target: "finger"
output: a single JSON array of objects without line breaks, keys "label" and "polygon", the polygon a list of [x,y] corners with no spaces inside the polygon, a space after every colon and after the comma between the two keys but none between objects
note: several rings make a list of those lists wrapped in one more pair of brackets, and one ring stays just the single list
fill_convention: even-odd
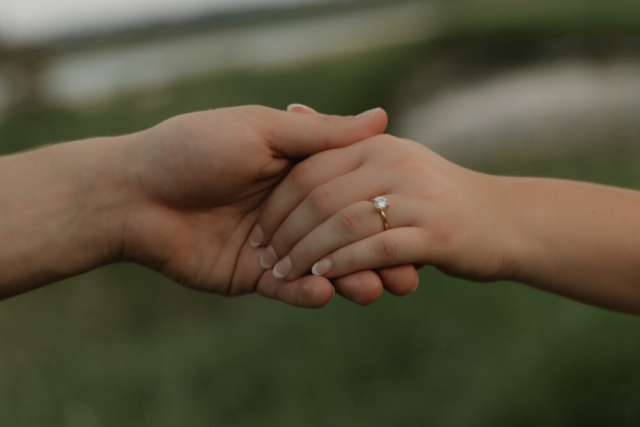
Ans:
[{"label": "finger", "polygon": [[383,174],[373,174],[361,168],[351,173],[339,177],[314,189],[288,216],[281,224],[271,239],[268,249],[268,254],[275,254],[277,259],[272,261],[277,261],[281,259],[302,239],[321,224],[343,209],[351,205],[362,201],[366,201],[383,194],[387,194],[391,186],[389,181]]},{"label": "finger", "polygon": [[384,288],[393,295],[398,296],[405,296],[414,292],[417,288],[419,280],[419,276],[413,265],[408,264],[399,266],[383,268],[375,271],[382,281]]},{"label": "finger", "polygon": [[371,270],[359,272],[343,277],[332,280],[334,286],[337,294],[361,306],[368,306],[379,299],[383,292],[383,284],[380,277]]},{"label": "finger", "polygon": [[270,110],[261,124],[261,129],[265,129],[265,137],[272,149],[284,156],[292,158],[309,156],[326,150],[345,147],[354,143],[383,133],[388,123],[388,118],[385,111],[379,108],[365,112],[355,117],[347,117],[318,114],[299,114],[274,110]]},{"label": "finger", "polygon": [[265,297],[278,300],[291,305],[303,308],[321,308],[331,301],[335,292],[334,287],[328,279],[322,277],[306,276],[294,281],[285,281],[275,278],[270,270],[264,272],[257,285],[257,293]]},{"label": "finger", "polygon": [[417,288],[418,280],[418,276],[416,271],[411,264],[381,269],[375,272],[368,270],[355,273],[332,280],[334,286],[337,294],[361,306],[367,306],[378,300],[382,294],[383,288],[395,296],[405,296],[413,292]]},{"label": "finger", "polygon": [[314,265],[312,271],[314,275],[330,278],[341,277],[359,271],[389,267],[413,263],[426,258],[430,255],[423,249],[429,247],[426,231],[416,227],[404,227],[383,232],[357,242],[336,251]]},{"label": "finger", "polygon": [[361,162],[363,151],[361,145],[354,145],[343,149],[331,150],[317,154],[296,165],[278,186],[267,200],[261,212],[258,222],[250,236],[249,242],[252,247],[257,247],[270,241],[274,233],[287,217],[305,198],[314,189],[322,184],[349,173],[357,169]]},{"label": "finger", "polygon": [[[382,295],[383,288],[397,296],[404,296],[414,291],[417,286],[418,276],[415,268],[411,265],[406,265],[381,269],[375,272],[369,271],[358,272],[351,275],[336,279],[332,281],[337,293],[343,297],[353,302],[362,306],[366,306],[371,304],[377,300]],[[308,106],[295,103],[288,106],[286,111],[302,114],[317,114],[316,110]]]},{"label": "finger", "polygon": [[[343,209],[315,228],[308,232],[300,239],[293,237],[298,241],[293,248],[274,268],[274,275],[292,280],[300,277],[311,270],[312,266],[324,257],[339,249],[384,231],[384,222],[379,212],[370,201],[360,201]],[[418,215],[424,215],[424,209],[410,197],[397,194],[386,196],[390,206],[385,211],[389,227],[393,229],[410,226],[414,224]],[[272,242],[275,252],[279,252],[276,241],[281,234],[279,230]],[[283,230],[283,235],[288,230]],[[289,223],[289,217],[285,224]]]},{"label": "finger", "polygon": [[[250,243],[253,248],[264,245],[270,241],[277,228],[282,225],[289,214],[314,190],[316,194],[312,195],[312,199],[322,199],[322,191],[317,188],[322,185],[356,170],[363,164],[367,151],[371,150],[372,144],[378,140],[382,141],[386,136],[380,136],[363,141],[341,149],[332,150],[314,155],[295,166],[267,200],[256,225],[250,236]],[[357,178],[365,185],[370,185],[373,176],[378,182],[384,180],[375,166],[368,167],[369,175],[363,167],[363,173]],[[335,192],[340,196],[346,189],[357,190],[354,182],[349,181],[349,179],[343,179],[345,187]],[[386,193],[392,184],[391,179],[387,178],[384,185],[375,196]],[[351,201],[366,199],[366,194],[360,194],[358,198],[349,195]],[[318,203],[323,203],[323,200],[314,200]],[[306,233],[298,234],[300,239]],[[279,259],[273,259],[272,266]],[[333,213],[341,208],[335,207]],[[328,216],[321,219],[325,220]],[[345,206],[344,202],[341,207]]]}]

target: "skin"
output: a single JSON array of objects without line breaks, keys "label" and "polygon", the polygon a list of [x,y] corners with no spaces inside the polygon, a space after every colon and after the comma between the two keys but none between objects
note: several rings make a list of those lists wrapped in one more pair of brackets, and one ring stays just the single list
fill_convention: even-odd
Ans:
[{"label": "skin", "polygon": [[[455,165],[415,142],[382,135],[339,149],[322,152],[297,165],[268,200],[258,221],[268,251],[278,255],[273,274],[294,281],[311,269],[315,275],[333,278],[368,269],[375,269],[404,264],[431,265],[450,275],[480,282],[511,280],[597,306],[640,315],[640,192],[592,184],[550,179],[500,177],[478,173]],[[385,194],[391,205],[385,210],[391,230],[384,231],[382,218],[369,199]]]},{"label": "skin", "polygon": [[312,308],[321,307],[331,300],[335,291],[360,304],[367,304],[378,298],[384,286],[405,289],[415,287],[416,271],[410,266],[382,270],[378,274],[366,270],[331,281],[322,277],[308,276],[291,281],[280,280],[259,267],[259,260],[264,250],[247,244],[247,239],[268,197],[293,166],[296,160],[325,150],[343,147],[382,133],[387,125],[387,114],[378,108],[355,118],[278,111],[263,107],[249,106],[188,114],[172,118],[151,129],[132,135],[65,143],[26,153],[0,158],[0,252],[0,298],[7,298],[104,265],[120,261],[135,262],[156,270],[188,288],[232,296],[254,292],[298,306]]},{"label": "skin", "polygon": [[[603,186],[551,179],[497,177],[474,172],[452,164],[419,144],[382,134],[388,117],[379,109],[357,118],[324,116],[300,105],[286,113],[261,107],[244,107],[178,116],[135,135],[72,142],[0,159],[0,298],[6,298],[116,261],[136,262],[156,270],[190,288],[232,296],[254,292],[298,306],[315,308],[325,305],[336,292],[364,306],[376,300],[384,288],[397,295],[407,295],[418,285],[413,265],[433,265],[448,274],[481,282],[512,280],[598,306],[640,314],[640,192]],[[381,218],[368,199],[385,194],[392,205],[386,210],[391,230],[384,232]]]}]

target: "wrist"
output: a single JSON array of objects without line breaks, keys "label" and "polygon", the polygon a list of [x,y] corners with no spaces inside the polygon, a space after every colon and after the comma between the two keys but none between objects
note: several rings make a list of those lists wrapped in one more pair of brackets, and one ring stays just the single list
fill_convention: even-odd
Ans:
[{"label": "wrist", "polygon": [[80,225],[77,229],[83,235],[76,237],[80,247],[88,250],[95,265],[91,268],[122,261],[125,247],[125,230],[128,216],[137,199],[134,171],[132,167],[132,154],[136,134],[116,137],[102,138],[74,143],[85,145],[77,148],[85,152],[83,166],[78,172],[76,190],[76,199],[80,206],[78,218]]},{"label": "wrist", "polygon": [[496,280],[503,280],[518,281],[523,273],[522,266],[527,258],[529,244],[523,231],[522,204],[523,189],[519,186],[519,178],[499,176],[491,176],[493,188],[495,188],[498,198],[494,201],[499,212],[501,228],[498,240],[501,256],[500,267],[496,276]]},{"label": "wrist", "polygon": [[541,277],[549,275],[548,269],[557,253],[558,248],[562,242],[555,238],[569,225],[560,226],[555,222],[558,216],[557,203],[554,199],[557,189],[554,184],[558,181],[539,178],[513,177],[500,177],[501,188],[506,216],[506,222],[504,242],[504,267],[502,273],[502,280],[508,280],[516,282],[530,284],[538,282]]},{"label": "wrist", "polygon": [[[157,171],[158,166],[149,161],[154,159],[149,153],[149,149],[155,142],[153,131],[148,130],[117,138],[110,143],[111,160],[105,170],[99,173],[107,177],[110,196],[97,203],[105,207],[103,218],[104,225],[102,235],[107,237],[106,245],[108,262],[134,262],[156,270],[168,256],[167,251],[173,237],[162,220],[166,212],[164,203],[151,195],[148,176]],[[170,185],[171,181],[166,181],[163,185]],[[94,181],[100,181],[99,177]]]}]

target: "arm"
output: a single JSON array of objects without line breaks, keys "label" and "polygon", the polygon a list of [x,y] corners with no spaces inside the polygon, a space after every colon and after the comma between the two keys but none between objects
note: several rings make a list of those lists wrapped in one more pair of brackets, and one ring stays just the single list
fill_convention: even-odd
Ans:
[{"label": "arm", "polygon": [[[306,173],[292,172],[270,198],[265,209],[270,215],[262,215],[258,222],[264,231],[268,246],[281,256],[274,269],[291,281],[311,268],[314,274],[332,278],[364,269],[373,269],[409,263],[435,266],[447,274],[480,282],[513,280],[594,305],[627,312],[640,314],[640,192],[590,184],[548,179],[497,177],[470,171],[449,162],[419,144],[386,136],[379,136],[345,148],[316,155],[297,166]],[[383,232],[381,217],[369,200],[384,194],[391,203],[386,212],[391,230]]]},{"label": "arm", "polygon": [[123,167],[122,154],[127,138],[102,138],[57,145],[34,151],[0,158],[0,254],[0,298],[6,298],[95,268],[117,260],[121,250],[123,219],[130,195],[126,185],[126,175],[118,171]]},{"label": "arm", "polygon": [[[257,264],[262,252],[245,241],[267,197],[292,166],[291,159],[350,144],[382,132],[386,126],[386,114],[380,109],[360,117],[343,117],[299,114],[260,107],[240,107],[177,116],[141,133],[115,138],[100,138],[57,145],[26,153],[0,158],[0,298],[6,298],[113,262],[132,261],[149,267],[190,288],[227,295],[236,295],[255,292],[302,307],[320,307],[330,300],[334,292],[333,284],[325,278],[307,277],[290,283],[268,277],[259,287],[258,282],[265,273]],[[385,281],[371,271],[336,280],[353,293],[346,295],[358,303],[354,295],[375,293]]]},{"label": "arm", "polygon": [[640,314],[640,192],[592,184],[551,179],[505,178],[502,182],[513,225],[512,249],[506,257],[504,277],[548,291],[563,295],[595,305],[633,313]]}]

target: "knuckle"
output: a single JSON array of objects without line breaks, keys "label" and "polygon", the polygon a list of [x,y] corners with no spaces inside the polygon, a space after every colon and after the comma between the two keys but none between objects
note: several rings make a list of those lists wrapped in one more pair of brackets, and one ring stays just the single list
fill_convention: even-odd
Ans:
[{"label": "knuckle", "polygon": [[281,219],[282,214],[275,204],[268,203],[263,209],[261,216],[258,222],[263,231],[264,235],[263,239],[267,239],[271,238],[277,227],[277,221]]},{"label": "knuckle", "polygon": [[336,218],[337,222],[338,230],[341,234],[348,237],[357,234],[362,224],[362,220],[358,212],[354,210],[344,210],[338,214]]},{"label": "knuckle", "polygon": [[294,267],[296,271],[305,266],[311,261],[312,263],[314,257],[316,245],[310,242],[309,239],[304,239],[299,242],[294,247],[289,254],[292,260]]},{"label": "knuckle", "polygon": [[383,237],[375,241],[373,249],[375,250],[377,254],[387,259],[397,259],[398,250],[396,242],[392,239],[385,237]]},{"label": "knuckle", "polygon": [[410,176],[414,176],[417,174],[422,174],[425,170],[425,164],[413,156],[408,155],[400,158],[395,166],[399,170]]},{"label": "knuckle", "polygon": [[437,246],[443,249],[449,248],[453,247],[456,239],[456,234],[453,229],[445,226],[441,223],[435,223],[430,225],[427,229],[430,235],[432,240],[437,243]]},{"label": "knuckle", "polygon": [[390,146],[397,145],[400,139],[392,135],[386,134],[382,134],[372,138],[372,142],[379,147],[386,147]]},{"label": "knuckle", "polygon": [[357,267],[357,262],[354,251],[352,249],[348,248],[346,249],[345,249],[341,255],[342,261],[343,266],[344,264],[345,271],[349,271],[351,272],[356,271]]},{"label": "knuckle", "polygon": [[268,112],[266,108],[256,105],[251,105],[247,106],[237,107],[232,107],[225,110],[230,116],[228,116],[255,126],[268,122],[267,117]]},{"label": "knuckle", "polygon": [[250,116],[262,118],[266,119],[273,115],[274,109],[261,105],[257,105],[249,105],[242,107],[235,107],[237,110],[246,116]]},{"label": "knuckle", "polygon": [[306,190],[307,186],[308,178],[310,174],[310,168],[311,168],[309,160],[306,160],[301,162],[294,167],[289,174],[289,178],[294,187],[303,192]]},{"label": "knuckle", "polygon": [[365,149],[365,154],[369,157],[376,157],[381,155],[381,153],[387,153],[393,148],[391,147],[397,146],[397,138],[390,135],[383,134],[383,135],[374,136],[368,140]]},{"label": "knuckle", "polygon": [[274,236],[271,243],[275,251],[278,256],[283,256],[292,248],[295,243],[289,235],[284,231],[278,231]]},{"label": "knuckle", "polygon": [[312,191],[309,196],[308,200],[312,209],[317,212],[321,213],[326,212],[331,200],[331,197],[328,190],[324,187],[319,187]]}]

